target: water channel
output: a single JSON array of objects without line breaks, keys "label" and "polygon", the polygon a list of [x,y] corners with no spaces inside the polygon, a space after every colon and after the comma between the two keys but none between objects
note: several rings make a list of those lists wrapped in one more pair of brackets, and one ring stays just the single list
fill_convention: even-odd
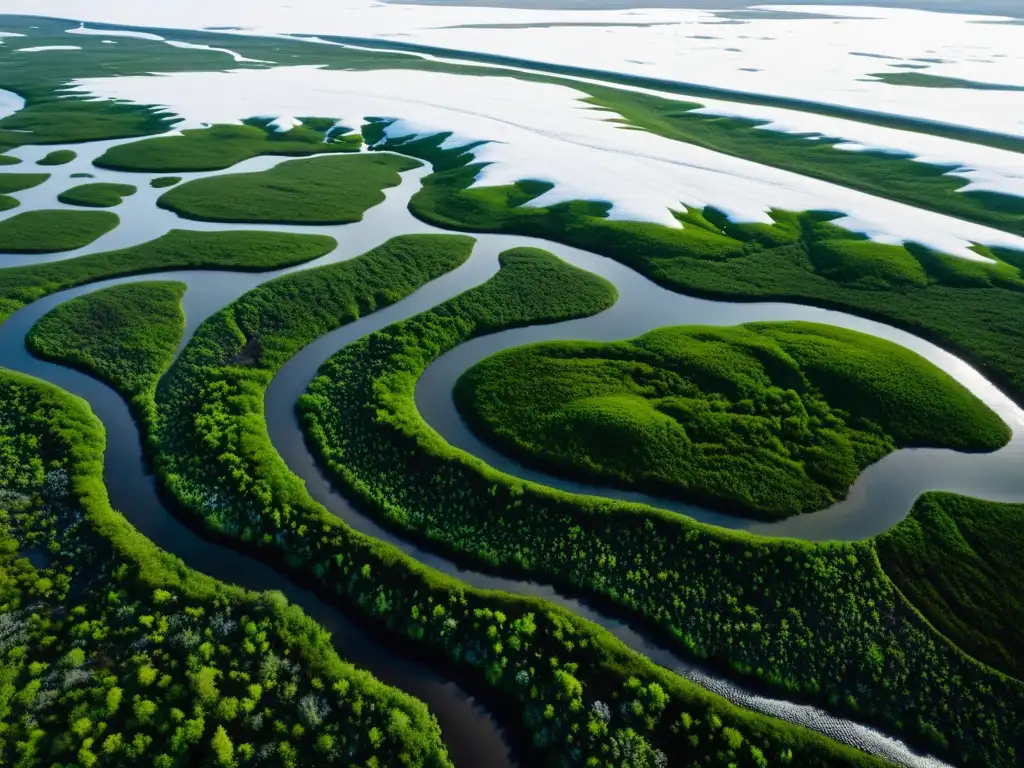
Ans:
[{"label": "water channel", "polygon": [[[929,767],[944,765],[875,730],[804,705],[761,696],[673,654],[615,618],[548,585],[469,570],[399,538],[354,507],[329,482],[305,446],[293,406],[323,362],[341,347],[367,334],[422,311],[487,280],[498,270],[498,253],[512,246],[535,245],[611,281],[620,293],[616,306],[591,318],[497,333],[462,345],[436,361],[419,381],[415,399],[424,418],[452,443],[513,474],[577,492],[632,499],[674,509],[708,523],[815,540],[865,538],[888,528],[903,518],[921,490],[944,489],[997,500],[1024,500],[1024,479],[1019,472],[1024,413],[970,366],[934,345],[885,325],[842,313],[783,303],[730,303],[696,299],[669,292],[618,263],[590,253],[530,238],[483,234],[468,262],[395,304],[323,336],[294,356],[276,375],[265,397],[265,413],[272,442],[315,499],[355,528],[394,545],[421,562],[477,586],[546,598],[606,627],[631,648],[740,705],[810,727],[839,740],[906,765]],[[768,524],[611,489],[572,483],[525,468],[475,439],[453,408],[452,383],[468,366],[502,349],[540,340],[628,338],[663,325],[694,323],[724,325],[757,320],[811,320],[871,333],[906,346],[940,366],[991,406],[1014,429],[1013,441],[999,452],[978,455],[934,450],[902,450],[864,471],[846,500],[825,511]],[[160,547],[182,558],[192,569],[255,590],[279,589],[331,632],[340,656],[426,702],[440,723],[452,758],[458,766],[510,766],[518,763],[509,743],[513,742],[484,705],[445,672],[362,626],[266,565],[235,550],[208,540],[169,512],[145,463],[138,430],[124,401],[109,387],[79,372],[33,358],[25,349],[24,336],[47,311],[74,297],[126,282],[173,280],[188,285],[183,304],[187,320],[182,349],[203,319],[258,285],[288,272],[313,268],[351,258],[398,234],[442,232],[410,216],[406,204],[428,170],[414,170],[357,224],[336,227],[226,225],[187,221],[154,205],[161,191],[148,187],[149,175],[106,171],[90,165],[114,141],[72,146],[80,155],[71,165],[57,167],[44,185],[14,195],[23,205],[0,218],[36,208],[57,208],[56,195],[72,185],[94,180],[136,184],[140,191],[116,209],[123,224],[84,249],[45,257],[0,254],[0,268],[66,259],[146,242],[174,228],[205,230],[256,229],[333,235],[340,245],[328,255],[303,265],[259,274],[202,270],[175,271],[107,280],[53,294],[19,310],[0,326],[0,365],[44,379],[87,400],[108,431],[104,476],[114,506]],[[264,170],[288,159],[262,157],[233,166],[231,173]],[[46,153],[39,147],[26,147],[11,153],[31,162]],[[71,173],[91,173],[96,179],[70,180]],[[187,180],[215,174],[178,174]]]}]

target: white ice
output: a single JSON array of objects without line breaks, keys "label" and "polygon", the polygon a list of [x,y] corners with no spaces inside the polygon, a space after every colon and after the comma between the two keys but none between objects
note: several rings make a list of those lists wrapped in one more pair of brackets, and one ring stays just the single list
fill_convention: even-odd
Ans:
[{"label": "white ice", "polygon": [[233,58],[235,62],[244,63],[273,63],[262,60],[248,58],[234,51],[225,48],[213,47],[206,45],[190,43],[181,41],[165,40],[165,43],[171,46],[183,49],[200,50],[227,54]]},{"label": "white ice", "polygon": [[80,46],[52,45],[54,46],[41,46],[16,49],[19,52],[38,52],[57,51],[82,50]]},{"label": "white ice", "polygon": [[967,179],[970,183],[958,191],[988,191],[1024,197],[1024,154],[961,141],[793,110],[729,102],[698,99],[705,106],[697,112],[715,115],[765,121],[758,129],[790,134],[805,135],[807,139],[819,140],[823,137],[842,140],[835,148],[847,151],[879,151],[910,157],[919,162],[952,168],[947,174]]},{"label": "white ice", "polygon": [[17,94],[6,90],[0,89],[0,119],[3,119],[22,109],[25,103],[24,99]]},{"label": "white ice", "polygon": [[66,30],[66,33],[71,34],[90,35],[108,37],[117,37],[134,38],[155,41],[162,41],[165,39],[157,34],[128,30],[94,29],[85,27],[84,24],[78,27]]},{"label": "white ice", "polygon": [[[364,0],[216,0],[177,0],[173,3],[144,3],[128,0],[4,0],[4,11],[129,25],[167,28],[244,27],[244,34],[309,33],[390,39],[621,72],[743,91],[824,102],[1024,136],[1024,92],[937,89],[889,85],[869,78],[877,72],[908,72],[893,65],[921,64],[927,74],[997,84],[1024,86],[1024,27],[992,23],[992,17],[895,9],[836,6],[762,6],[767,9],[819,14],[827,18],[751,19],[729,24],[709,11],[681,9],[593,10],[556,11],[458,6],[411,6]],[[576,26],[513,28],[506,25],[553,24]]]},{"label": "white ice", "polygon": [[301,126],[302,122],[294,117],[282,115],[270,121],[266,126],[278,133],[286,133],[294,128]]},{"label": "white ice", "polygon": [[522,179],[545,180],[555,187],[531,203],[541,207],[570,200],[602,200],[612,204],[611,217],[680,226],[670,211],[712,205],[737,221],[769,223],[771,209],[837,211],[847,215],[838,223],[882,242],[914,242],[967,259],[983,260],[969,248],[974,243],[1024,250],[1024,238],[643,132],[626,129],[612,121],[619,115],[591,108],[580,100],[586,95],[572,88],[500,77],[484,77],[406,70],[344,71],[305,66],[223,72],[192,72],[150,76],[86,79],[72,83],[82,92],[100,97],[165,106],[185,119],[183,127],[238,121],[254,115],[317,115],[339,119],[344,125],[359,126],[368,115],[400,119],[389,130],[390,135],[455,132],[448,145],[487,141],[472,151],[485,166],[476,180],[477,186],[509,184]]}]

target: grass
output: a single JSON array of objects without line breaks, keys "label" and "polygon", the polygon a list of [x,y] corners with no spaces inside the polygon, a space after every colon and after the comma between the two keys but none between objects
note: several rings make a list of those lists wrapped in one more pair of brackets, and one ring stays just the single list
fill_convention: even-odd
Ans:
[{"label": "grass", "polygon": [[50,152],[44,157],[37,161],[37,165],[48,166],[55,166],[64,165],[71,162],[76,159],[77,154],[74,150],[65,149],[63,150],[55,150]]},{"label": "grass", "polygon": [[[804,700],[851,716],[972,767],[1015,766],[1024,742],[1018,711],[1024,711],[1024,685],[974,661],[930,626],[885,575],[872,542],[814,545],[794,540],[765,538],[700,524],[677,513],[598,497],[571,495],[502,473],[450,445],[425,423],[415,404],[416,383],[425,369],[442,354],[475,336],[523,323],[517,294],[499,278],[420,315],[353,343],[328,360],[299,404],[307,440],[334,482],[384,524],[462,562],[556,584],[615,606],[622,615],[647,626],[669,646],[790,699]],[[570,281],[556,273],[525,269],[518,273],[519,289],[530,297],[523,310],[571,304]],[[283,496],[264,513],[269,517],[294,502]],[[238,509],[252,509],[247,496]],[[304,550],[292,562],[306,562]],[[587,686],[601,685],[588,675]]]},{"label": "grass", "polygon": [[170,187],[175,185],[181,181],[181,177],[175,176],[165,176],[152,179],[150,183],[150,186],[157,189]]},{"label": "grass", "polygon": [[26,346],[34,355],[73,366],[117,388],[131,403],[142,397],[151,399],[159,378],[170,365],[184,330],[185,318],[180,303],[187,286],[176,282],[148,282],[116,286],[75,298],[56,307],[36,323],[26,337]]},{"label": "grass", "polygon": [[661,329],[632,340],[607,344],[578,342],[539,344],[502,352],[477,364],[460,378],[454,393],[460,412],[484,439],[528,462],[570,476],[687,499],[756,516],[775,518],[818,510],[844,497],[861,470],[899,447],[944,447],[965,450],[994,450],[1009,441],[1010,429],[988,408],[941,370],[897,345],[859,333],[806,323],[777,323],[728,328],[686,327]]},{"label": "grass", "polygon": [[839,139],[827,137],[811,142],[805,136],[757,129],[767,121],[746,120],[696,113],[702,105],[598,86],[582,85],[581,89],[591,94],[589,103],[618,112],[626,123],[672,139],[834,183],[871,194],[1024,235],[1024,199],[1010,195],[963,191],[970,183],[965,179],[947,175],[952,167],[924,163],[883,152],[853,152],[836,149]]},{"label": "grass", "polygon": [[18,207],[21,203],[15,198],[4,195],[0,195],[0,212],[12,209]]},{"label": "grass", "polygon": [[1019,679],[1024,679],[1024,599],[1020,587],[1024,574],[1020,553],[1024,543],[1024,506],[994,503],[950,494],[932,493],[920,497],[907,519],[877,539],[879,557],[885,571],[907,597],[933,625],[973,656]]},{"label": "grass", "polygon": [[71,287],[115,277],[172,270],[195,269],[217,269],[260,272],[283,268],[307,262],[329,253],[338,244],[332,237],[269,232],[200,232],[173,230],[158,239],[122,250],[94,254],[65,261],[0,270],[0,323],[21,307],[42,297]]},{"label": "grass", "polygon": [[[86,403],[35,379],[3,370],[0,379],[0,555],[0,593],[5,649],[0,668],[5,692],[0,760],[5,765],[76,764],[143,764],[172,768],[203,756],[202,762],[224,766],[250,762],[260,754],[272,754],[283,764],[326,764],[338,750],[363,765],[402,765],[429,768],[450,766],[438,725],[422,703],[340,660],[327,633],[278,593],[250,593],[203,576],[153,545],[111,507],[103,481],[105,431]],[[33,553],[47,563],[36,567],[28,558]]]},{"label": "grass", "polygon": [[306,119],[318,127],[305,124],[281,134],[263,124],[224,125],[220,124],[203,129],[184,130],[180,135],[153,138],[112,147],[94,161],[96,166],[123,171],[164,173],[220,170],[228,168],[244,160],[263,155],[301,156],[331,152],[349,153],[358,151],[361,145],[360,136],[356,133],[345,134],[329,133],[330,126],[324,126],[314,119]]},{"label": "grass", "polygon": [[115,214],[107,212],[57,210],[35,210],[21,213],[0,222],[0,250],[11,253],[41,254],[73,250],[86,246],[113,229],[119,224],[119,217]]},{"label": "grass", "polygon": [[9,173],[0,173],[0,194],[6,195],[22,191],[39,185],[46,181],[50,176],[47,174],[31,174]]},{"label": "grass", "polygon": [[[438,226],[467,231],[505,232],[546,238],[614,258],[667,288],[689,294],[727,300],[769,300],[792,301],[848,311],[909,330],[959,354],[1024,403],[1024,327],[1017,321],[1024,284],[1020,271],[1024,257],[1019,251],[979,250],[994,259],[991,265],[940,254],[918,245],[898,246],[875,243],[828,223],[833,214],[773,212],[774,226],[733,224],[712,208],[680,214],[683,229],[606,219],[608,204],[580,201],[539,209],[522,206],[548,189],[548,184],[526,180],[506,187],[468,188],[479,168],[465,150],[439,150],[443,135],[417,141],[389,142],[387,148],[431,161],[436,169],[409,203],[415,215]],[[377,123],[366,128],[369,143],[382,131]]]},{"label": "grass", "polygon": [[106,183],[101,182],[81,185],[65,191],[58,196],[58,200],[63,203],[77,206],[105,208],[119,205],[123,202],[123,198],[135,194],[137,187],[128,184]]},{"label": "grass", "polygon": [[[666,754],[685,754],[706,760],[792,762],[802,765],[877,765],[876,760],[811,733],[736,708],[629,651],[602,630],[540,600],[475,589],[427,569],[391,547],[353,531],[311,500],[302,481],[290,473],[271,445],[263,416],[263,393],[274,373],[290,356],[332,326],[342,325],[378,303],[365,298],[388,286],[410,290],[430,264],[468,256],[469,242],[422,235],[397,239],[357,259],[266,283],[205,322],[157,391],[157,428],[150,432],[157,471],[176,500],[210,528],[317,585],[321,593],[389,629],[404,645],[423,650],[484,686],[513,713],[532,738],[535,764],[556,764],[559,760],[612,766],[627,749],[636,765],[660,765]],[[616,297],[611,285],[530,248],[503,256],[504,267],[486,290],[496,301],[496,317],[523,323],[562,318],[608,306]],[[309,295],[322,295],[324,285],[354,293],[310,304]],[[452,313],[447,329],[456,334],[464,328],[462,319]],[[428,252],[396,245],[435,243]],[[617,702],[604,719],[604,702]]]},{"label": "grass", "polygon": [[1008,91],[1019,92],[1024,91],[1024,87],[1014,85],[991,83],[941,76],[918,72],[884,72],[871,74],[870,77],[890,85],[927,88],[952,89],[965,89],[981,91]]},{"label": "grass", "polygon": [[343,224],[359,221],[367,210],[385,199],[383,190],[401,183],[400,173],[419,166],[417,161],[393,155],[361,155],[350,157],[323,157],[288,161],[269,170],[256,173],[226,175],[195,180],[174,188],[159,198],[158,205],[189,219],[222,222],[249,222],[295,224]]}]

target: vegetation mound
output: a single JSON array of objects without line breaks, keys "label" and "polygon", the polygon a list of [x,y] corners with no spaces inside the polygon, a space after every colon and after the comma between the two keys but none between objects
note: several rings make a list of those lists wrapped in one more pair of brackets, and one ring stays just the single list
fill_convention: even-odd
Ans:
[{"label": "vegetation mound", "polygon": [[173,186],[181,181],[181,177],[177,176],[163,176],[151,180],[150,187],[159,189]]},{"label": "vegetation mound", "polygon": [[460,378],[454,393],[461,413],[483,438],[529,462],[558,473],[697,501],[768,518],[819,510],[843,497],[862,469],[899,447],[945,447],[966,450],[994,450],[1007,442],[1011,431],[995,414],[949,376],[915,354],[884,340],[832,327],[801,323],[777,323],[728,328],[697,327],[663,328],[629,341],[605,344],[577,342],[539,344],[502,352],[477,364]]},{"label": "vegetation mound", "polygon": [[208,232],[174,230],[152,241],[120,250],[94,254],[64,261],[2,270],[0,280],[0,322],[23,305],[52,293],[86,283],[122,276],[180,269],[218,269],[257,272],[283,268],[313,260],[330,252],[337,244],[333,238],[325,236],[250,231]]},{"label": "vegetation mound", "polygon": [[0,251],[15,253],[41,254],[74,250],[86,246],[113,229],[119,224],[119,218],[115,213],[92,211],[47,210],[34,210],[18,214],[0,222]]},{"label": "vegetation mound", "polygon": [[373,154],[344,157],[322,157],[288,161],[264,172],[226,175],[195,180],[174,188],[160,197],[157,204],[186,218],[208,221],[229,222],[300,224],[344,224],[360,221],[365,211],[384,200],[384,189],[398,185],[401,180],[399,173],[419,166],[417,161],[398,156]]},{"label": "vegetation mound", "polygon": [[279,132],[268,126],[264,119],[241,125],[218,124],[207,128],[182,131],[180,135],[156,137],[112,147],[94,161],[97,166],[121,171],[165,173],[223,170],[244,160],[263,155],[301,156],[333,152],[357,152],[361,145],[361,136],[332,130],[334,122],[308,118],[303,124],[285,132]]},{"label": "vegetation mound", "polygon": [[48,166],[55,166],[64,165],[71,162],[76,159],[77,155],[75,151],[68,149],[62,150],[54,150],[41,159],[37,161],[37,165]]},{"label": "vegetation mound", "polygon": [[36,186],[44,182],[49,178],[49,174],[0,173],[0,194],[10,194],[22,191]]},{"label": "vegetation mound", "polygon": [[1024,679],[1024,567],[1020,554],[1024,545],[1024,505],[1001,504],[944,493],[931,493],[920,497],[907,519],[876,540],[881,565],[892,580],[929,621],[964,650],[984,662],[1019,679]]},{"label": "vegetation mound", "polygon": [[185,320],[180,304],[187,285],[173,282],[150,282],[119,285],[77,297],[56,307],[38,321],[26,337],[26,345],[33,354],[78,368],[119,389],[132,404],[141,395],[151,397],[160,376],[170,364],[183,332]]},{"label": "vegetation mound", "polygon": [[59,201],[66,204],[87,207],[105,208],[119,205],[123,202],[123,198],[135,194],[138,188],[132,185],[101,182],[77,186],[63,192],[58,197]]}]

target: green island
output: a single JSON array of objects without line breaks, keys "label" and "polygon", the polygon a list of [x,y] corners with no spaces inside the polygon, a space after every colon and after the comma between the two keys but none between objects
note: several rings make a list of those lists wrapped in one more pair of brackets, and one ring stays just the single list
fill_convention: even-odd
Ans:
[{"label": "green island", "polygon": [[157,137],[111,147],[93,163],[99,167],[123,171],[162,173],[223,170],[249,158],[265,155],[301,156],[333,152],[351,153],[359,151],[361,140],[359,133],[344,133],[332,131],[335,121],[316,118],[304,118],[302,124],[282,133],[267,125],[270,120],[254,120],[241,125],[218,124],[207,128],[186,130],[175,136]]},{"label": "green island", "polygon": [[[1021,720],[1013,713],[1024,711],[1024,684],[971,658],[926,622],[881,568],[873,542],[822,545],[760,537],[701,524],[676,513],[597,497],[572,495],[497,472],[478,459],[450,446],[424,422],[415,405],[415,382],[438,356],[478,335],[517,325],[520,318],[506,318],[508,299],[485,286],[343,348],[326,363],[298,405],[308,441],[339,488],[390,527],[467,562],[557,584],[606,600],[690,657],[696,657],[788,697],[799,697],[879,726],[925,748],[972,766],[1011,766],[1024,743]],[[544,282],[534,275],[523,281],[538,293]]]},{"label": "green island", "polygon": [[269,170],[256,173],[231,174],[190,181],[163,194],[156,204],[185,218],[221,222],[303,224],[344,224],[360,221],[367,210],[385,199],[383,190],[401,184],[400,173],[420,166],[418,161],[395,155],[360,154],[356,156],[321,157],[287,161]]},{"label": "green island", "polygon": [[59,194],[57,199],[63,203],[76,206],[100,208],[113,207],[121,204],[124,198],[136,193],[137,187],[128,184],[106,183],[101,182],[81,185],[74,187]]},{"label": "green island", "polygon": [[180,304],[187,286],[182,282],[143,282],[120,285],[86,294],[57,306],[35,324],[26,338],[26,346],[34,355],[78,368],[117,388],[133,406],[152,400],[159,378],[170,365],[184,330],[185,320]]},{"label": "green island", "polygon": [[71,162],[76,159],[77,154],[74,150],[67,149],[55,150],[50,152],[41,159],[37,161],[37,165],[46,166],[55,166],[64,165]]},{"label": "green island", "polygon": [[0,211],[9,210],[19,206],[19,201],[9,195],[40,185],[49,178],[47,174],[0,173]]},{"label": "green island", "polygon": [[29,189],[43,183],[49,178],[49,174],[38,174],[6,173],[0,173],[0,195],[7,195]]},{"label": "green island", "polygon": [[231,231],[227,232],[200,232],[173,230],[155,240],[121,250],[94,254],[65,261],[0,270],[0,323],[23,306],[50,294],[80,285],[116,277],[183,269],[214,269],[258,272],[279,269],[311,261],[332,251],[338,244],[333,238],[326,236],[268,232]]},{"label": "green island", "polygon": [[181,181],[181,177],[177,176],[165,176],[152,179],[149,186],[158,189],[170,187],[175,185]]},{"label": "green island", "polygon": [[932,624],[968,653],[982,661],[1019,679],[1024,679],[1024,598],[1020,590],[1023,567],[1019,555],[1024,527],[1024,505],[1001,504],[949,494],[933,493],[922,495],[906,520],[876,540],[881,565],[897,586]]},{"label": "green island", "polygon": [[0,251],[11,253],[42,254],[74,250],[86,246],[118,226],[120,220],[116,214],[109,212],[64,210],[36,210],[23,212],[0,222]]},{"label": "green island", "polygon": [[923,358],[883,339],[827,326],[802,323],[760,323],[731,328],[695,327],[662,328],[631,340],[611,343],[557,342],[511,349],[483,360],[461,376],[454,391],[460,413],[483,438],[527,462],[568,476],[696,501],[726,510],[772,518],[819,510],[844,497],[861,470],[899,447],[942,447],[972,451],[996,450],[1010,439],[1010,429],[977,398]]},{"label": "green island", "polygon": [[[788,726],[740,709],[637,656],[595,626],[539,600],[470,589],[347,527],[310,499],[302,482],[288,471],[270,443],[262,413],[262,396],[276,369],[303,346],[332,328],[414,290],[416,286],[466,260],[473,242],[466,238],[439,236],[399,237],[357,259],[284,277],[259,287],[206,321],[158,388],[149,443],[160,476],[177,502],[222,535],[256,549],[318,585],[319,590],[444,659],[505,698],[513,695],[534,746],[549,763],[579,748],[590,765],[617,767],[628,753],[638,765],[661,765],[665,754],[693,753],[705,760],[738,760],[745,764],[880,765],[880,761],[801,728]],[[614,290],[600,279],[569,267],[544,253],[528,250],[505,254],[502,271],[482,290],[515,323],[543,322],[599,311],[615,300]],[[593,734],[575,748],[566,745],[581,731]],[[303,299],[314,291],[326,299],[312,305]]]},{"label": "green island", "polygon": [[926,88],[953,89],[964,89],[980,91],[1006,91],[1019,92],[1024,91],[1024,86],[985,82],[935,75],[919,72],[884,72],[871,74],[869,77],[890,85]]},{"label": "green island", "polygon": [[77,172],[69,175],[69,178],[75,179],[84,178],[94,178],[94,174],[85,172]]},{"label": "green island", "polygon": [[0,372],[0,458],[0,606],[3,612],[0,652],[0,763],[21,768],[52,765],[150,765],[161,768],[200,764],[230,768],[269,760],[286,767],[333,764],[450,766],[437,724],[423,704],[340,661],[326,633],[278,593],[253,594],[200,575],[150,543],[110,506],[102,477],[105,431],[85,403],[35,379],[5,371]]},{"label": "green island", "polygon": [[[655,224],[607,219],[607,203],[577,201],[543,209],[522,206],[545,192],[551,185],[536,181],[521,181],[506,187],[468,188],[481,168],[466,148],[439,149],[447,134],[415,140],[387,140],[383,148],[431,161],[435,171],[411,199],[410,208],[417,217],[441,227],[472,232],[499,232],[541,237],[611,257],[671,290],[715,299],[791,301],[847,311],[904,328],[963,356],[996,383],[1008,388],[1017,400],[1024,402],[1024,328],[1017,320],[1024,284],[1024,252],[978,248],[992,263],[973,261],[942,254],[915,244],[899,246],[873,242],[830,223],[836,214],[773,211],[774,225],[734,224],[714,208],[675,214],[684,226],[680,230]],[[369,144],[381,139],[385,123],[377,122],[365,128]]]},{"label": "green island", "polygon": [[21,161],[20,159],[9,155],[0,154],[0,166],[13,165],[19,164]]}]

